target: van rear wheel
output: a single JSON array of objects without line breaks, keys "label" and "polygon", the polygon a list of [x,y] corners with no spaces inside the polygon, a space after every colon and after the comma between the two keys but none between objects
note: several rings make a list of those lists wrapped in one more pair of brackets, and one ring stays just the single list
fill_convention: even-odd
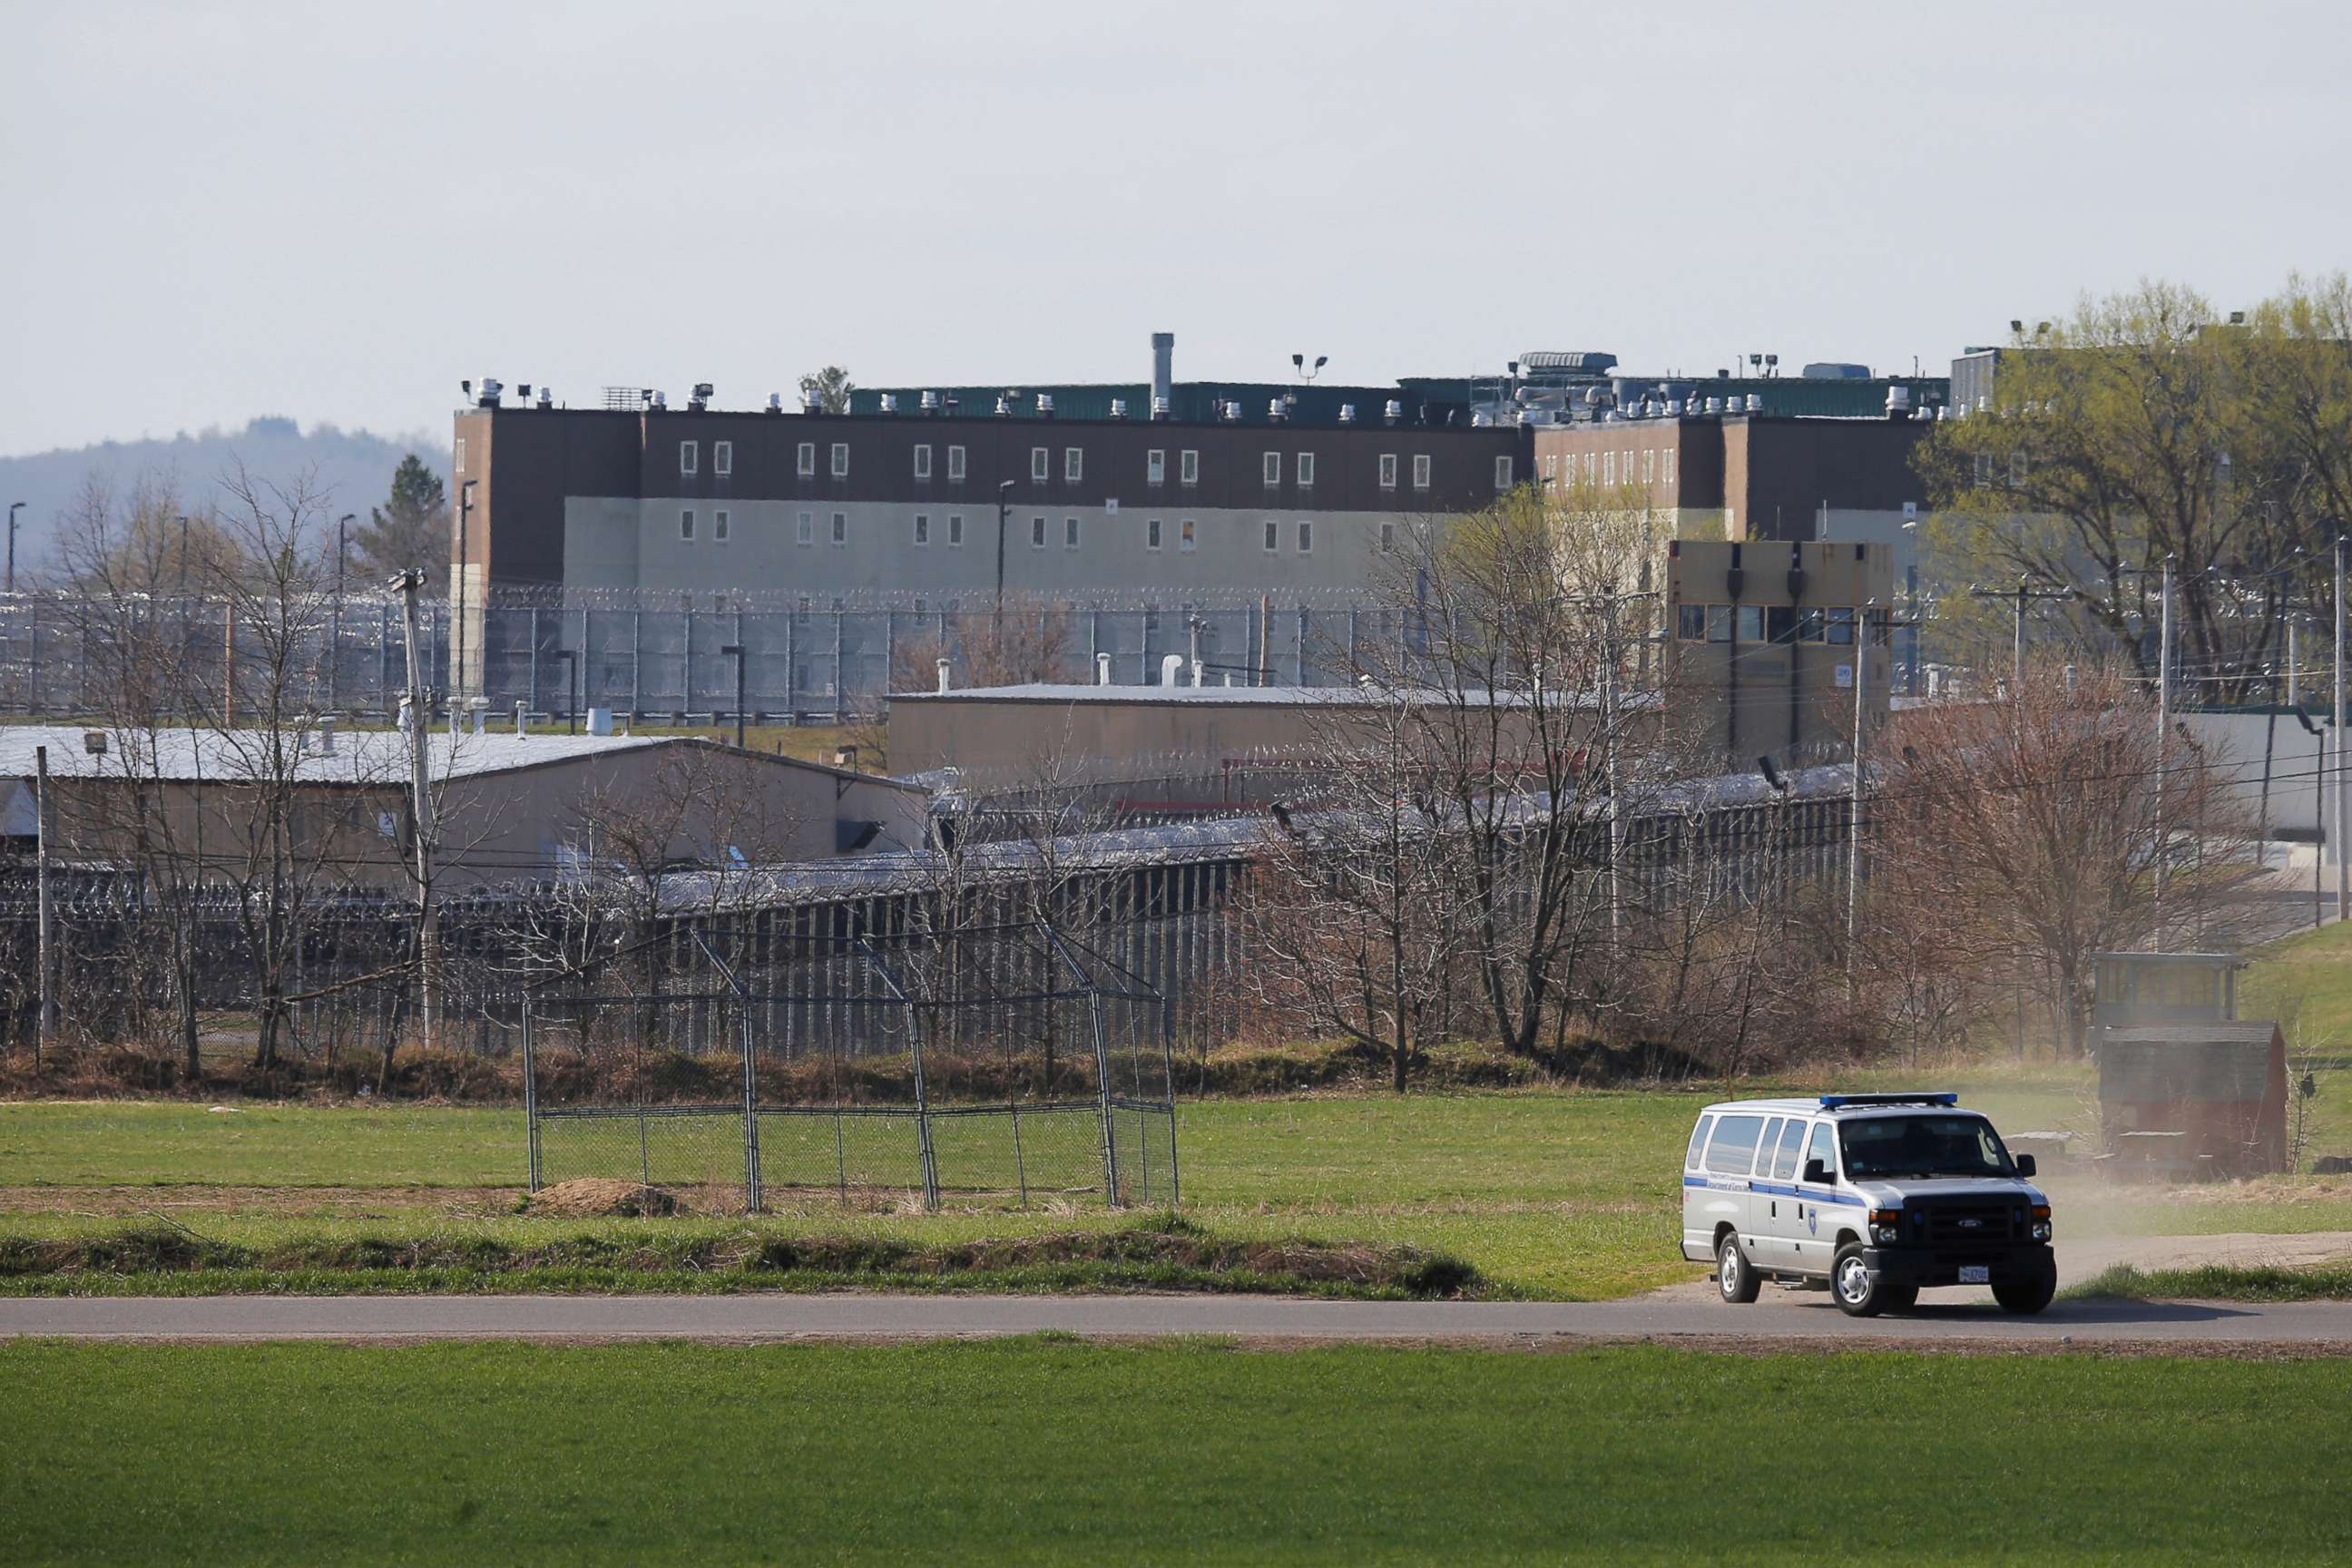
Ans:
[{"label": "van rear wheel", "polygon": [[1832,1272],[1832,1293],[1841,1310],[1850,1316],[1860,1318],[1874,1317],[1895,1304],[1895,1290],[1882,1284],[1868,1268],[1860,1244],[1850,1244],[1837,1251]]},{"label": "van rear wheel", "polygon": [[1758,1298],[1761,1280],[1742,1255],[1736,1234],[1727,1232],[1720,1240],[1717,1255],[1717,1284],[1723,1300],[1729,1304],[1752,1304]]}]

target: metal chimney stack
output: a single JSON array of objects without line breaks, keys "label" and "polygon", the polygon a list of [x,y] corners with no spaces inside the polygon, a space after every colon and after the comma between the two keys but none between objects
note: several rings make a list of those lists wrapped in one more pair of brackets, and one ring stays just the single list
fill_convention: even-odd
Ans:
[{"label": "metal chimney stack", "polygon": [[1157,407],[1162,405],[1166,400],[1172,400],[1172,352],[1175,335],[1171,332],[1155,332],[1150,336],[1153,358],[1152,394]]}]

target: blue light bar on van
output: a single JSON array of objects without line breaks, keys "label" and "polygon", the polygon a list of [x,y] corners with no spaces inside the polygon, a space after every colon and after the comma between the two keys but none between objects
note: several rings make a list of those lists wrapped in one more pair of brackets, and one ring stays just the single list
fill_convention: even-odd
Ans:
[{"label": "blue light bar on van", "polygon": [[1957,1106],[1959,1098],[1955,1092],[1907,1092],[1895,1093],[1835,1095],[1828,1094],[1819,1096],[1819,1104],[1825,1110],[1858,1106],[1922,1104],[1948,1107]]}]

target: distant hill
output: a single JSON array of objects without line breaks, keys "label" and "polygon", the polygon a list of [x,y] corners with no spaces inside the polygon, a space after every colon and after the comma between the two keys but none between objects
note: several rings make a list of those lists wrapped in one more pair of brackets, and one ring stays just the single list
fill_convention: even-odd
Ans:
[{"label": "distant hill", "polygon": [[320,423],[305,432],[289,417],[263,416],[236,432],[213,428],[164,439],[113,442],[0,459],[0,509],[16,500],[27,503],[19,516],[17,559],[20,572],[37,569],[47,557],[60,518],[93,474],[106,476],[125,491],[144,474],[170,477],[187,503],[199,506],[218,499],[218,477],[237,458],[255,477],[280,481],[310,468],[321,487],[331,487],[335,512],[355,512],[364,521],[371,507],[383,503],[401,458],[413,451],[446,482],[450,470],[447,447],[422,435],[388,437]]}]

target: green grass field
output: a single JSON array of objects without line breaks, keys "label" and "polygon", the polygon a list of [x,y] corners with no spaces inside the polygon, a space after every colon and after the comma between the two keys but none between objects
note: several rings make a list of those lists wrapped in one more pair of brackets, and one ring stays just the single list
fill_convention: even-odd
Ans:
[{"label": "green grass field", "polygon": [[[1476,1266],[1501,1293],[1604,1300],[1695,1276],[1675,1253],[1675,1158],[1705,1091],[1328,1097],[1188,1103],[1180,1111],[1187,1214],[1220,1237],[1405,1243],[1451,1253]],[[1122,1218],[1093,1210],[953,1207],[940,1215],[844,1208],[828,1194],[776,1194],[778,1213],[750,1222],[715,1217],[688,1221],[562,1220],[514,1215],[524,1167],[520,1113],[509,1109],[243,1105],[231,1114],[181,1101],[0,1104],[0,1237],[84,1236],[161,1217],[222,1242],[255,1247],[480,1238],[531,1247],[586,1233],[622,1237],[749,1227],[761,1236],[887,1236],[925,1245],[1119,1226]],[[2058,1179],[2062,1221],[2095,1208],[2099,1230],[2139,1234],[2352,1229],[2352,1178],[2283,1180],[2172,1192],[2139,1188],[2072,1198]],[[2081,1122],[2089,1080],[2083,1069],[2037,1068],[1959,1078],[1937,1074],[2011,1129]],[[1905,1081],[1883,1072],[1864,1082]]]},{"label": "green grass field", "polygon": [[1552,1354],[1352,1347],[1268,1353],[1203,1342],[1109,1347],[1051,1340],[915,1346],[110,1346],[28,1342],[1,1346],[1,1560],[33,1562],[971,1563],[1878,1561],[2328,1562],[2352,1554],[2352,1518],[2334,1482],[2352,1426],[2352,1363],[1863,1354],[1737,1358],[1633,1346]]}]

